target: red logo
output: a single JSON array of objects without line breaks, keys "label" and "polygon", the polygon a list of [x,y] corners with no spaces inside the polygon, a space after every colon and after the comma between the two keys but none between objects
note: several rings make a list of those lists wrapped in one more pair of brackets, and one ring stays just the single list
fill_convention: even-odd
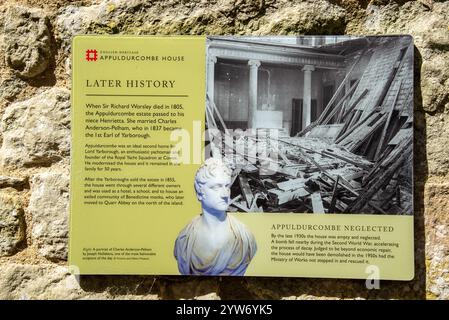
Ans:
[{"label": "red logo", "polygon": [[86,50],[86,60],[89,61],[97,61],[98,56],[97,51],[97,50],[93,49],[95,50],[88,49],[90,50]]}]

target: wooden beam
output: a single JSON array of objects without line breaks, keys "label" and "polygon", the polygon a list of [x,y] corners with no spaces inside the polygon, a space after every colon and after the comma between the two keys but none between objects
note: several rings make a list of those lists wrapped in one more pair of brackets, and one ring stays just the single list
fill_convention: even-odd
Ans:
[{"label": "wooden beam", "polygon": [[376,161],[375,165],[365,177],[363,177],[362,181],[362,185],[364,185],[368,183],[376,172],[382,165],[384,160],[389,156],[392,151],[393,147],[389,146],[388,146],[386,150],[382,153],[381,157]]},{"label": "wooden beam", "polygon": [[400,185],[397,185],[396,190],[396,203],[399,208],[403,207],[402,206],[401,195]]},{"label": "wooden beam", "polygon": [[360,54],[360,55],[351,67],[350,69],[341,83],[335,92],[333,96],[318,119],[318,122],[321,122],[326,116],[332,105],[340,94],[342,89],[344,88],[346,83],[349,79],[352,72],[354,68],[358,63],[363,55],[366,49]]},{"label": "wooden beam", "polygon": [[339,141],[342,137],[347,135],[349,131],[353,131],[354,130],[354,126],[353,125],[358,122],[362,113],[363,112],[359,110],[355,110],[352,116],[348,118],[348,119],[345,123],[344,127],[342,129],[339,133],[334,141]]},{"label": "wooden beam", "polygon": [[297,189],[300,187],[304,187],[305,185],[305,181],[308,179],[300,178],[296,178],[298,179],[293,179],[286,181],[277,183],[277,187],[282,190],[285,191],[287,191]]},{"label": "wooden beam", "polygon": [[322,122],[321,124],[327,124],[331,119],[337,112],[339,109],[339,108],[343,103],[353,92],[357,86],[360,81],[360,79],[356,81],[350,89],[345,95],[338,103],[330,113]]},{"label": "wooden beam", "polygon": [[313,212],[314,213],[325,213],[324,207],[322,202],[321,195],[319,191],[318,191],[316,192],[315,192],[310,195],[312,204]]},{"label": "wooden beam", "polygon": [[380,110],[376,108],[377,109],[372,110],[368,116],[362,119],[355,120],[353,117],[353,119],[355,123],[350,125],[345,133],[336,139],[335,143],[338,144],[339,144],[355,131],[358,128],[368,120],[377,112]]},{"label": "wooden beam", "polygon": [[408,136],[413,134],[412,133],[413,129],[411,128],[401,128],[390,141],[389,140],[387,146],[395,146],[397,145]]},{"label": "wooden beam", "polygon": [[306,189],[302,188],[295,189],[297,190],[284,191],[277,189],[269,189],[268,191],[268,195],[270,202],[274,205],[281,205],[283,204],[299,198],[304,197],[310,194]]},{"label": "wooden beam", "polygon": [[239,175],[242,169],[242,168],[243,167],[239,166],[235,168],[232,174],[231,178],[231,182],[230,186],[232,186],[234,183],[236,179]]},{"label": "wooden beam", "polygon": [[248,162],[243,166],[242,166],[241,170],[245,172],[246,173],[254,173],[258,171],[259,169],[254,165]]},{"label": "wooden beam", "polygon": [[374,125],[368,127],[367,133],[362,137],[359,137],[357,141],[355,141],[349,148],[348,147],[349,151],[353,152],[362,144],[382,125],[385,120],[386,122],[387,115],[384,114],[383,116],[376,121]]},{"label": "wooden beam", "polygon": [[285,164],[289,165],[293,163],[287,158],[287,157],[282,150],[279,150],[281,149],[273,145],[274,149],[276,150],[278,154],[285,163]]},{"label": "wooden beam", "polygon": [[[310,162],[318,168],[323,174],[334,182],[337,180],[330,174],[320,165],[311,157],[310,157],[303,152],[302,150],[298,149],[298,151],[301,155],[305,161]],[[344,180],[343,177],[339,183],[347,190],[353,194],[358,197],[360,195],[352,189],[352,187],[343,183]]]},{"label": "wooden beam", "polygon": [[355,108],[358,104],[365,96],[368,92],[370,90],[366,89],[365,89],[356,100],[345,112],[342,117],[342,120],[344,120]]},{"label": "wooden beam", "polygon": [[207,125],[208,129],[217,128],[217,125],[213,116],[211,108],[209,101],[210,100],[207,100],[206,105],[206,117]]},{"label": "wooden beam", "polygon": [[223,118],[222,118],[220,113],[214,102],[214,101],[211,100],[208,95],[206,95],[210,105],[211,105],[211,114],[213,118],[215,110],[215,114],[216,113],[221,125],[222,125],[224,132],[227,128],[224,122]]},{"label": "wooden beam", "polygon": [[248,208],[250,208],[254,197],[252,193],[251,189],[249,185],[248,179],[246,176],[240,175],[239,178],[239,184],[241,189],[242,195],[246,202]]},{"label": "wooden beam", "polygon": [[372,167],[370,166],[360,162],[355,161],[337,153],[332,149],[327,149],[323,151],[323,155],[334,158],[339,159],[343,161],[353,165],[361,168],[365,170],[368,170]]},{"label": "wooden beam", "polygon": [[[346,189],[351,193],[356,196],[360,196],[358,195],[360,194],[353,189],[354,187],[351,183],[351,182],[347,180],[342,176],[339,177],[338,183]],[[336,181],[335,179],[334,181]]]},{"label": "wooden beam", "polygon": [[[368,159],[373,159],[369,157],[370,152],[372,152],[371,144],[375,135],[375,131],[373,131],[373,133],[369,135],[369,137],[365,140],[363,142],[358,148],[357,154],[358,154],[367,158]],[[352,150],[355,151],[355,150],[356,149]]]},{"label": "wooden beam", "polygon": [[382,213],[383,214],[387,214],[383,209],[376,205],[371,202],[368,202],[368,205],[374,209],[378,212]]},{"label": "wooden beam", "polygon": [[240,201],[240,200],[242,197],[242,195],[239,195],[235,197],[230,201],[229,205],[231,205],[238,201]]},{"label": "wooden beam", "polygon": [[389,192],[383,191],[378,197],[378,198],[382,198],[382,196],[386,194],[386,197],[380,202],[379,206],[380,208],[384,208],[386,205],[386,204],[391,202],[396,195],[395,192]]},{"label": "wooden beam", "polygon": [[348,208],[348,212],[355,212],[363,209],[363,208],[378,191],[383,187],[387,185],[392,177],[397,171],[402,164],[409,156],[412,151],[412,145],[411,137],[406,140],[398,147],[399,151],[395,157],[391,157],[388,162],[383,165],[385,165],[385,169],[379,176],[374,179],[366,186],[364,191]]},{"label": "wooden beam", "polygon": [[283,167],[279,166],[277,169],[277,172],[280,173],[293,177],[297,177],[299,169],[298,166],[293,166],[289,167],[285,166]]},{"label": "wooden beam", "polygon": [[254,195],[253,202],[249,208],[251,212],[263,212],[263,211],[262,207],[258,207],[257,204],[257,200],[261,195],[264,198],[261,193],[257,193]]},{"label": "wooden beam", "polygon": [[333,213],[335,209],[335,206],[337,198],[338,186],[339,176],[337,176],[337,178],[334,184],[333,188],[332,195],[329,208],[328,211],[328,213]]},{"label": "wooden beam", "polygon": [[250,212],[250,209],[247,207],[246,207],[244,202],[240,202],[236,201],[237,202],[232,203],[232,206],[234,206],[239,209],[240,209],[245,212]]},{"label": "wooden beam", "polygon": [[381,136],[378,143],[374,159],[376,160],[378,159],[380,155],[382,150],[383,150],[384,142],[388,129],[398,98],[401,90],[402,84],[402,79],[399,83],[399,86],[395,96],[393,100],[393,102],[390,106],[390,110],[388,112],[388,116],[383,128]]}]

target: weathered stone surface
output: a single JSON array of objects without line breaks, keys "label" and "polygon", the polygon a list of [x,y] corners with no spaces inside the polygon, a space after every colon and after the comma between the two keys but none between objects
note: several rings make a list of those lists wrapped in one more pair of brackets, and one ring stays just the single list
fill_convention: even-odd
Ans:
[{"label": "weathered stone surface", "polygon": [[5,40],[5,56],[7,65],[24,78],[32,78],[42,73],[48,67],[51,54],[51,49],[50,34],[48,26],[49,23],[47,15],[41,10],[17,6],[12,6],[8,8],[4,24]]},{"label": "weathered stone surface", "polygon": [[11,78],[0,81],[0,99],[13,100],[16,96],[22,92],[22,91],[26,86],[26,82],[20,79],[16,78]]},{"label": "weathered stone surface", "polygon": [[16,167],[27,166],[47,166],[69,155],[70,149],[70,94],[67,89],[57,88],[52,88],[28,100],[12,104],[7,107],[0,123],[0,132],[3,136],[3,143],[0,149],[0,166]]},{"label": "weathered stone surface", "polygon": [[36,244],[39,250],[39,254],[51,260],[56,259],[63,260],[67,259],[68,245],[68,219],[69,193],[69,177],[68,173],[47,172],[34,175],[30,180],[31,190],[31,194],[28,209],[31,215],[32,222],[31,233],[33,244]]},{"label": "weathered stone surface", "polygon": [[22,206],[17,197],[17,193],[8,189],[0,190],[0,256],[10,255],[14,253],[25,238],[25,225],[24,212]]},{"label": "weathered stone surface", "polygon": [[70,39],[77,34],[93,33],[108,34],[124,33],[129,34],[233,34],[275,34],[291,34],[306,33],[313,34],[324,33],[328,34],[343,33],[345,26],[345,9],[324,0],[314,1],[304,1],[297,3],[285,0],[281,1],[246,1],[236,0],[192,2],[174,1],[160,1],[149,3],[143,0],[126,1],[121,0],[103,1],[99,4],[86,7],[67,6],[59,13],[55,24],[56,38],[62,43],[62,47],[68,51],[70,47]]},{"label": "weathered stone surface", "polygon": [[219,288],[218,277],[208,277],[203,279],[192,277],[164,277],[158,280],[159,293],[162,299],[196,299],[200,300],[205,299],[219,299],[219,294],[217,294]]},{"label": "weathered stone surface", "polygon": [[13,177],[5,176],[0,175],[0,188],[5,188],[9,187],[14,188],[19,190],[23,190],[23,189],[27,184],[27,179],[23,178],[17,178]]},{"label": "weathered stone surface", "polygon": [[215,293],[214,292],[204,295],[195,297],[195,300],[220,300],[220,297]]},{"label": "weathered stone surface", "polygon": [[421,81],[423,101],[423,106],[425,111],[430,112],[438,111],[444,109],[444,104],[449,101],[449,66],[447,62],[449,59],[449,51],[436,55],[429,60],[423,62],[421,72]]},{"label": "weathered stone surface", "polygon": [[310,1],[291,3],[286,3],[276,10],[268,10],[265,16],[257,22],[255,30],[257,34],[278,34],[282,35],[287,34],[343,34],[346,25],[345,10],[329,2],[320,0],[321,1]]},{"label": "weathered stone surface", "polygon": [[449,128],[449,102],[444,109],[448,110],[444,113],[441,113],[426,117],[427,125],[427,152],[428,170],[431,175],[438,176],[444,176],[449,177],[449,150],[448,146]]},{"label": "weathered stone surface", "polygon": [[75,277],[69,274],[67,267],[56,266],[48,264],[38,266],[12,263],[1,266],[2,272],[0,276],[0,299],[68,299],[79,298],[86,295],[80,288]]},{"label": "weathered stone surface", "polygon": [[449,205],[449,183],[427,183],[425,190],[425,218],[427,230],[426,237],[426,254],[427,278],[428,298],[449,299],[449,216],[447,212]]},{"label": "weathered stone surface", "polygon": [[99,292],[103,297],[121,299],[158,299],[159,278],[152,276],[140,276],[136,275],[132,276],[104,275],[90,275],[86,276],[80,276],[79,281],[81,288],[87,293],[92,293]]},{"label": "weathered stone surface", "polygon": [[158,298],[157,294],[151,293],[153,280],[149,277],[104,276],[101,280],[100,277],[77,277],[69,273],[68,267],[49,264],[32,265],[17,263],[8,263],[1,266],[0,281],[0,299],[19,299],[23,300],[46,299],[146,299],[153,300]]},{"label": "weathered stone surface", "polygon": [[62,46],[68,53],[71,46],[72,37],[78,34],[86,33],[88,26],[98,19],[103,19],[109,12],[108,8],[115,8],[116,4],[121,1],[114,0],[109,3],[105,1],[98,5],[94,5],[86,7],[69,6],[62,9],[56,20],[56,24],[55,28],[57,40],[61,42]]}]

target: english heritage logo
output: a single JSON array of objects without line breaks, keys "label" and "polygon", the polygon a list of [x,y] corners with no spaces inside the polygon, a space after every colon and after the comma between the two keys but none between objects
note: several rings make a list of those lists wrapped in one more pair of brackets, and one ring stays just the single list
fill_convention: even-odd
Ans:
[{"label": "english heritage logo", "polygon": [[85,57],[87,61],[97,61],[98,57],[98,53],[97,50],[93,49],[92,51],[92,49],[88,49],[87,51],[86,49],[86,53]]}]

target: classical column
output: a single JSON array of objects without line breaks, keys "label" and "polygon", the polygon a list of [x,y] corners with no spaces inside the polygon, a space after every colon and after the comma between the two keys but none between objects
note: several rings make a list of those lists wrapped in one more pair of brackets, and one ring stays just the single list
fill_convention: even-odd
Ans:
[{"label": "classical column", "polygon": [[311,114],[312,86],[311,88],[312,82],[312,71],[316,70],[315,69],[314,66],[310,65],[306,65],[301,69],[304,73],[303,99],[303,129],[307,127],[311,122]]},{"label": "classical column", "polygon": [[249,99],[248,122],[248,128],[255,128],[255,114],[257,111],[257,98],[258,76],[258,68],[261,63],[257,60],[251,60],[247,63],[250,67],[249,80]]},{"label": "classical column", "polygon": [[214,102],[214,80],[215,66],[216,61],[217,63],[217,58],[214,56],[209,56],[207,59],[207,94],[212,102]]}]

